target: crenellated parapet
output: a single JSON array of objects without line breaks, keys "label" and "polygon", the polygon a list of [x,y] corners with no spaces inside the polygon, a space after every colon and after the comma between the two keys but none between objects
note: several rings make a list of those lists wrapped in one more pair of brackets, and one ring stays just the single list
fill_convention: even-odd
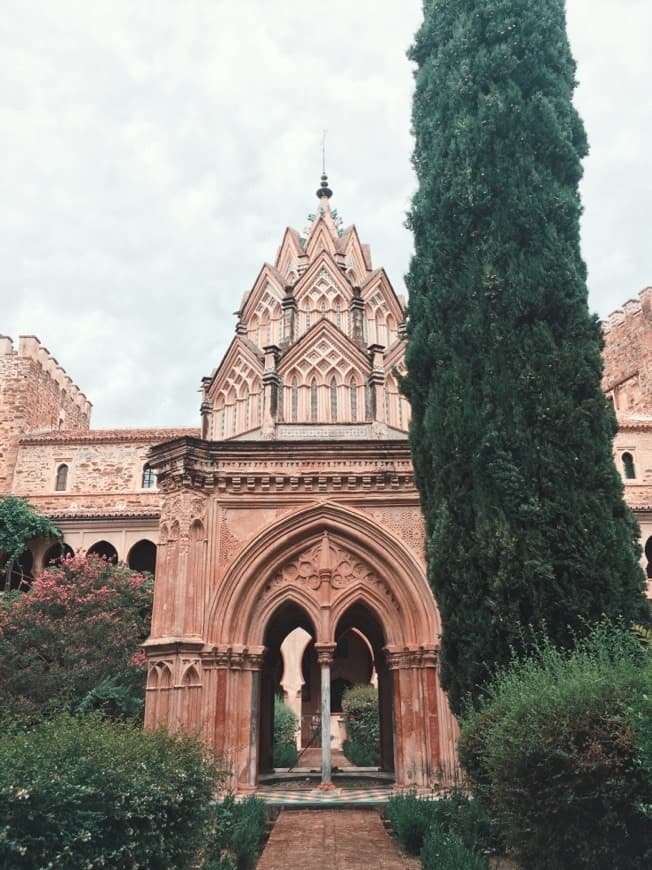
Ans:
[{"label": "crenellated parapet", "polygon": [[652,406],[652,287],[646,287],[639,293],[638,298],[629,299],[619,308],[612,312],[603,324],[604,348],[603,354],[604,364],[603,389],[613,402],[617,415],[621,419],[629,415],[643,413]]},{"label": "crenellated parapet", "polygon": [[56,359],[40,341],[36,336],[19,336],[18,357],[31,360],[39,367],[46,377],[50,378],[57,386],[63,395],[62,400],[66,399],[79,409],[80,413],[87,421],[87,426],[78,426],[74,428],[89,428],[92,405],[85,395],[73,381]]},{"label": "crenellated parapet", "polygon": [[20,336],[17,349],[9,336],[0,336],[0,492],[10,491],[17,455],[19,438],[27,433],[38,431],[89,430],[92,405],[61,366],[35,336]]}]

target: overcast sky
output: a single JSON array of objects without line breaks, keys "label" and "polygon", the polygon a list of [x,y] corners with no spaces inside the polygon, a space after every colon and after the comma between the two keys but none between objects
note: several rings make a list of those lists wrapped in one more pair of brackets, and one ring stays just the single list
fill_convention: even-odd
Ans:
[{"label": "overcast sky", "polygon": [[[319,180],[321,129],[328,128],[328,173],[335,194],[331,203],[371,246],[375,265],[384,265],[397,291],[403,293],[412,240],[402,224],[415,183],[410,166],[411,66],[404,56],[421,16],[421,0],[45,0],[3,0],[0,25],[0,334],[37,334],[92,402],[94,427],[197,425],[200,379],[217,365],[232,335],[241,294],[250,288],[263,261],[273,261],[285,225],[304,228]],[[592,153],[585,163],[583,240],[592,309],[604,316],[652,282],[649,217],[652,213],[652,97],[649,46],[652,35],[651,0],[568,0],[569,30],[580,82],[576,100],[588,130]]]}]

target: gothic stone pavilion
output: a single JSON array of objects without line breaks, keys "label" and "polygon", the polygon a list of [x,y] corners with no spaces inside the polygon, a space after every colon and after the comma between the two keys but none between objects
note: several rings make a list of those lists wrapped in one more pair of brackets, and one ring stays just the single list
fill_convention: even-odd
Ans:
[{"label": "gothic stone pavilion", "polygon": [[281,644],[297,627],[309,642],[301,659],[303,715],[321,720],[322,781],[330,780],[331,710],[338,708],[342,685],[376,674],[381,712],[382,768],[395,771],[397,783],[427,786],[454,763],[455,724],[437,680],[438,613],[425,575],[422,523],[407,441],[409,406],[398,390],[397,375],[404,371],[403,308],[383,269],[373,269],[368,246],[361,244],[355,226],[342,231],[323,177],[317,212],[305,237],[287,228],[274,265],[265,264],[241,305],[235,337],[219,367],[203,381],[202,437],[183,436],[155,447],[149,457],[163,495],[152,634],[146,645],[150,666],[146,707],[146,725],[200,727],[206,741],[231,760],[240,788],[254,788],[259,773],[272,765],[273,701],[284,671]]},{"label": "gothic stone pavilion", "polygon": [[[354,227],[342,230],[324,177],[316,211],[304,236],[287,228],[274,265],[264,265],[240,309],[235,338],[218,368],[203,381],[202,429],[91,430],[91,404],[34,336],[21,337],[17,351],[9,338],[0,337],[0,493],[22,495],[59,524],[69,549],[100,553],[156,573],[152,632],[148,642],[147,725],[195,730],[231,763],[239,789],[249,789],[272,763],[273,698],[280,688],[303,719],[302,744],[309,742],[315,720],[322,722],[322,779],[329,783],[331,746],[339,742],[341,689],[352,682],[376,682],[380,698],[382,763],[400,785],[427,786],[454,767],[455,723],[437,679],[438,613],[425,574],[423,527],[406,436],[410,408],[398,392],[397,374],[404,372],[402,326],[404,307],[382,269],[375,269]],[[652,577],[652,287],[611,315],[605,327],[605,391],[612,398],[620,424],[613,452],[624,479],[626,498],[641,525],[645,568]],[[29,582],[56,553],[42,540],[26,549],[15,584]]]}]

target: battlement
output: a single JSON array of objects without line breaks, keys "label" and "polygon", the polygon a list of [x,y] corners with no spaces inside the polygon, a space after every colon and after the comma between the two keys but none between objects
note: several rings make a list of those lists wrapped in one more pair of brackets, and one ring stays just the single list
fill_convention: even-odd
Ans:
[{"label": "battlement", "polygon": [[610,313],[606,319],[602,324],[603,332],[605,336],[613,330],[623,326],[627,326],[636,318],[642,315],[648,320],[652,320],[652,286],[649,286],[640,291],[638,298],[629,299],[619,308]]},{"label": "battlement", "polygon": [[90,418],[92,404],[81,390],[73,381],[56,359],[40,341],[36,336],[19,336],[18,350],[15,350],[13,340],[7,336],[0,336],[0,357],[14,356],[19,359],[31,360],[39,367],[45,376],[55,383],[66,399],[75,406],[83,417]]}]

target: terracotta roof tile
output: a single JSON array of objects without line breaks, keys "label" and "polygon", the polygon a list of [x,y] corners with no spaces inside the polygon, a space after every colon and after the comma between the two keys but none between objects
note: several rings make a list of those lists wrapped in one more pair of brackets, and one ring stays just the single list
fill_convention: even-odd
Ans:
[{"label": "terracotta roof tile", "polygon": [[144,441],[161,442],[184,436],[199,437],[200,429],[188,427],[189,428],[129,429],[101,429],[79,430],[57,430],[29,433],[22,436],[20,440],[21,444],[38,443],[115,443]]}]

